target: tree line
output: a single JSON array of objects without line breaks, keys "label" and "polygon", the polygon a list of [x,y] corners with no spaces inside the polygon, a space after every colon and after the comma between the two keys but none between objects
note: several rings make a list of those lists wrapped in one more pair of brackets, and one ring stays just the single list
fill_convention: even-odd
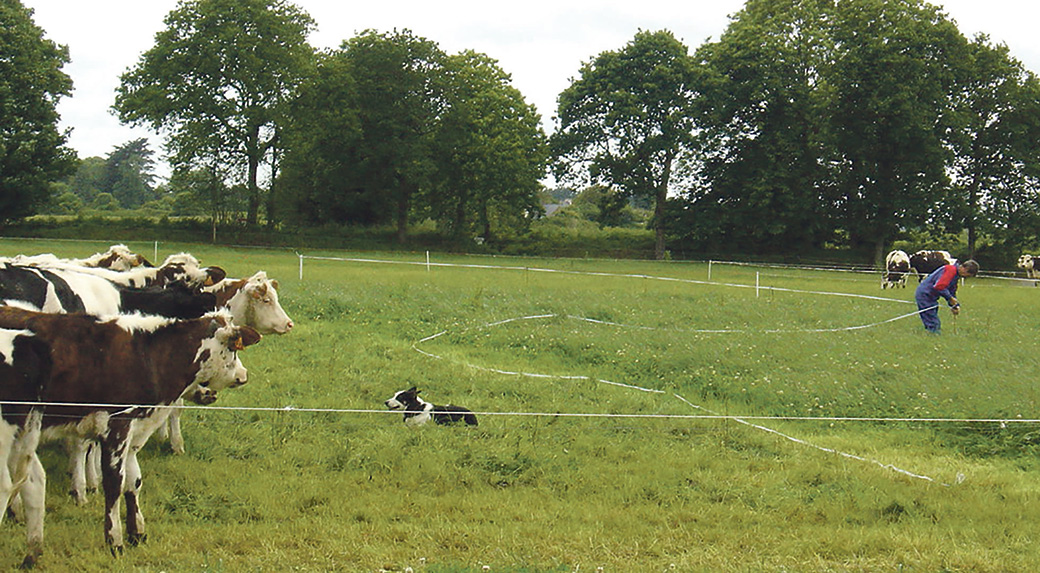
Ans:
[{"label": "tree line", "polygon": [[[407,31],[364,31],[332,50],[314,50],[306,40],[315,22],[297,6],[281,0],[183,0],[166,18],[153,46],[121,78],[114,108],[123,122],[161,130],[174,173],[167,187],[149,198],[148,156],[132,143],[97,166],[96,192],[123,201],[161,200],[164,193],[194,195],[211,214],[242,213],[248,225],[393,225],[404,242],[414,221],[433,220],[443,233],[459,239],[522,231],[539,212],[546,173],[572,189],[595,189],[606,212],[635,199],[650,207],[658,258],[672,245],[692,250],[768,253],[839,247],[869,252],[877,259],[898,239],[965,235],[969,256],[981,248],[1014,249],[1035,245],[1040,231],[1040,86],[1035,75],[985,34],[968,40],[939,8],[919,0],[748,0],[720,37],[691,50],[669,31],[639,31],[626,45],[590,58],[559,97],[551,136],[543,132],[540,115],[491,56],[471,51],[448,55],[435,42]],[[70,89],[59,67],[68,60],[67,50],[45,39],[18,0],[3,0],[5,22],[20,22],[21,39],[0,35],[0,48],[20,58],[0,58],[0,66],[17,65],[48,74],[3,70],[1,82],[37,82],[22,94],[52,103]],[[71,163],[52,110],[31,117],[51,138],[32,142],[54,153],[17,164],[5,134],[1,202],[24,195],[31,206]],[[10,219],[33,211],[24,206],[1,216]],[[9,177],[20,169],[32,175]]]}]

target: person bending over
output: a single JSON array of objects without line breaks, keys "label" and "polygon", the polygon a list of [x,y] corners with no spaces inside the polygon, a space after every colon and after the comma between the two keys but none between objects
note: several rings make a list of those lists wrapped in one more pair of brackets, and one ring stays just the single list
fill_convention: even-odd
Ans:
[{"label": "person bending over", "polygon": [[979,268],[978,262],[971,260],[961,263],[951,264],[942,266],[931,273],[920,283],[915,292],[915,297],[919,310],[919,314],[926,330],[936,334],[941,333],[941,324],[938,314],[938,301],[940,297],[946,299],[954,316],[959,315],[960,305],[956,295],[960,277],[973,277],[977,275]]}]

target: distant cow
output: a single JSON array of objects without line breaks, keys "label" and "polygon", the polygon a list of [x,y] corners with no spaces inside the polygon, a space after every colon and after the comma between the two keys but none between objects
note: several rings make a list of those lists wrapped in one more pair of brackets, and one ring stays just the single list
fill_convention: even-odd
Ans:
[{"label": "distant cow", "polygon": [[886,268],[882,279],[881,288],[883,289],[887,288],[906,287],[906,277],[910,270],[910,258],[903,250],[893,250],[886,256]]},{"label": "distant cow", "polygon": [[61,259],[52,254],[44,254],[28,256],[20,255],[13,258],[10,262],[26,265],[53,264],[66,264],[85,267],[102,268],[118,271],[126,271],[139,266],[150,267],[154,266],[146,258],[129,250],[124,244],[113,245],[104,253],[98,253],[83,259]]},{"label": "distant cow", "polygon": [[124,532],[120,516],[120,499],[126,499],[126,540],[133,545],[145,538],[144,522],[138,499],[143,477],[135,454],[170,412],[168,406],[186,393],[204,393],[214,398],[217,391],[246,383],[247,373],[236,352],[259,341],[261,335],[251,328],[234,326],[226,311],[186,321],[129,315],[103,319],[82,314],[68,315],[39,313],[11,307],[0,307],[0,502],[5,508],[14,494],[21,494],[27,529],[28,551],[22,566],[33,566],[42,554],[45,474],[35,451],[43,432],[100,440],[105,501],[105,538],[114,555],[124,550]]},{"label": "distant cow", "polygon": [[920,250],[909,257],[909,266],[918,277],[919,282],[925,277],[937,269],[945,265],[953,264],[957,261],[947,251],[933,250]]},{"label": "distant cow", "polygon": [[1040,257],[1035,257],[1028,254],[1022,254],[1018,261],[1017,266],[1025,271],[1028,279],[1040,279]]}]

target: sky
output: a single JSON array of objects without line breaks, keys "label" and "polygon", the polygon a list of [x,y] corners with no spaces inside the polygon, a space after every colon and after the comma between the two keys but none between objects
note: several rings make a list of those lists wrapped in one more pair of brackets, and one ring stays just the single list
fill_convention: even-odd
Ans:
[{"label": "sky", "polygon": [[[387,31],[405,29],[437,43],[448,54],[472,49],[496,59],[517,88],[542,116],[546,133],[552,133],[557,97],[579,73],[580,66],[602,52],[621,49],[639,30],[669,30],[692,50],[724,33],[731,16],[743,8],[744,0],[530,0],[509,5],[467,0],[346,2],[339,0],[295,0],[295,4],[311,15],[318,27],[308,40],[315,48],[334,48],[363,30]],[[148,129],[121,125],[111,110],[120,75],[135,65],[143,52],[151,48],[167,14],[177,6],[177,0],[22,0],[47,38],[69,48],[71,62],[62,68],[75,82],[72,95],[59,101],[60,128],[71,128],[68,144],[82,157],[106,157],[115,147],[144,136],[150,139],[158,161],[157,170],[161,176],[169,172],[161,156],[161,139]],[[988,34],[993,43],[1005,43],[1026,68],[1040,74],[1040,43],[1035,38],[1035,23],[1040,20],[1040,3],[1035,0],[938,0],[931,3],[941,6],[969,39],[979,32]]]}]

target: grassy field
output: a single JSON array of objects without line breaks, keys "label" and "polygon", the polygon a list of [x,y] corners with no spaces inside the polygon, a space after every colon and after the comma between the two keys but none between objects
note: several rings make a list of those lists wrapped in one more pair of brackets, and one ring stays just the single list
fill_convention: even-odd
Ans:
[{"label": "grassy field", "polygon": [[[928,336],[915,316],[882,322],[914,311],[911,289],[881,292],[876,275],[713,265],[710,279],[706,264],[434,256],[434,262],[463,266],[425,266],[425,254],[308,252],[307,256],[387,261],[304,259],[291,252],[160,244],[159,257],[184,249],[241,277],[262,269],[279,280],[282,304],[297,323],[291,335],[266,338],[242,354],[251,382],[221,396],[215,407],[188,410],[184,417],[187,454],[178,457],[155,438],[141,454],[148,541],[114,560],[103,545],[101,496],[78,508],[66,496],[65,460],[54,445],[40,448],[49,474],[44,571],[375,571],[456,572],[647,571],[1031,571],[1040,560],[1040,471],[1039,392],[1031,377],[1040,364],[1033,305],[1040,291],[1008,280],[976,279],[962,287],[960,319],[943,310],[944,335]],[[479,413],[480,427],[406,427],[381,405],[391,394],[414,384],[429,402],[461,404]],[[0,255],[43,252],[83,257],[108,247],[103,243],[0,241]],[[0,541],[0,568],[17,566],[24,552],[24,528],[7,520]],[[129,243],[134,250],[152,257],[154,245]],[[756,417],[743,423],[704,414]],[[801,291],[755,290],[760,285]],[[855,298],[820,292],[898,299]]]}]

